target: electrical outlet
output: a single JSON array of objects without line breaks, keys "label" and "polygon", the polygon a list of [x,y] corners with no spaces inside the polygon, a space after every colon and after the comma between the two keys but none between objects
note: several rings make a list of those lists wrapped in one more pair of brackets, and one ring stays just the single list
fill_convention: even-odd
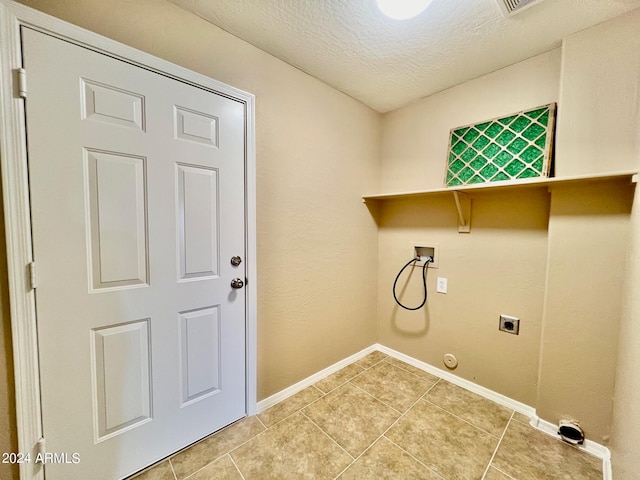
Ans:
[{"label": "electrical outlet", "polygon": [[507,315],[500,315],[499,330],[504,332],[513,334],[518,336],[519,332],[519,328],[520,320],[521,319]]},{"label": "electrical outlet", "polygon": [[437,277],[437,292],[440,293],[446,294],[447,292],[447,285],[448,283],[447,278]]}]

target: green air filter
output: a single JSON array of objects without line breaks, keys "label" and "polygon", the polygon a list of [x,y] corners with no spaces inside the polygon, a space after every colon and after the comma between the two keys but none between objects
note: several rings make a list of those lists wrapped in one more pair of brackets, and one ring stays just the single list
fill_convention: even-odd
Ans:
[{"label": "green air filter", "polygon": [[523,179],[537,177],[548,177],[550,168],[556,103],[547,105],[471,125],[451,129],[445,182],[445,186],[452,186]]}]

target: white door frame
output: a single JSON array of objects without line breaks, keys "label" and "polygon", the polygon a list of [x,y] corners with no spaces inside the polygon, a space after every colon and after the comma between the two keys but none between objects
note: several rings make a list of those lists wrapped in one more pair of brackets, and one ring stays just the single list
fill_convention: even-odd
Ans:
[{"label": "white door frame", "polygon": [[[24,25],[161,74],[226,96],[244,103],[246,112],[245,163],[246,221],[245,243],[246,287],[246,402],[248,416],[257,413],[257,327],[255,137],[255,96],[122,44],[9,0],[0,0],[0,156],[7,250],[8,277],[16,394],[16,409],[19,452],[35,456],[42,433],[36,322],[35,297],[31,284],[29,264],[33,261],[32,250],[24,104],[19,92],[18,69],[22,67],[21,52],[20,27]],[[20,479],[25,480],[44,479],[42,468],[32,462],[20,464]]]}]

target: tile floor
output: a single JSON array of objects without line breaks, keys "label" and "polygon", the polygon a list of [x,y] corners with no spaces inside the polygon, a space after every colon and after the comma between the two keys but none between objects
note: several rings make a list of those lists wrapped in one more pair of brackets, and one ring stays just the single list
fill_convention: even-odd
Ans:
[{"label": "tile floor", "polygon": [[554,479],[578,480],[603,478],[601,460],[532,428],[524,416],[380,352],[374,352],[259,414],[243,419],[195,444],[137,476],[135,480],[187,480],[347,479],[509,480]]}]

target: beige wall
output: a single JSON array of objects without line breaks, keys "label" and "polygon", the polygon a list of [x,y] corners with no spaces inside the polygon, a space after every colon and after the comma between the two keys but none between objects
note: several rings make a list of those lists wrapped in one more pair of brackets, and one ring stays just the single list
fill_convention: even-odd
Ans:
[{"label": "beige wall", "polygon": [[96,32],[257,95],[257,150],[258,314],[259,398],[264,398],[375,342],[375,327],[370,320],[375,314],[376,263],[370,261],[376,253],[375,224],[359,199],[359,192],[378,188],[377,175],[380,121],[377,113],[311,77],[204,21],[163,0],[144,0],[111,2],[81,0],[60,2],[26,0],[24,3]]},{"label": "beige wall", "polygon": [[[637,378],[640,355],[638,348],[638,270],[638,196],[632,209],[633,186],[618,183],[602,190],[586,189],[566,193],[564,198],[554,196],[551,210],[547,291],[539,394],[537,407],[540,415],[552,421],[562,416],[584,419],[587,433],[594,440],[610,444],[615,477],[623,480],[637,477],[640,461],[637,452],[640,412],[636,406],[640,388]],[[566,38],[563,47],[563,63],[557,145],[558,163],[556,171],[560,175],[585,174],[638,168],[640,60],[640,9]],[[594,251],[606,251],[606,262],[587,262],[588,268],[576,266],[587,258],[592,258]],[[562,345],[561,338],[572,338],[571,346]],[[636,235],[629,240],[630,228]],[[568,265],[574,265],[575,272],[570,272]]]},{"label": "beige wall", "polygon": [[[317,80],[163,0],[124,0],[106,2],[99,0],[70,0],[62,2],[27,0],[23,3],[256,95],[257,113],[257,155],[258,317],[258,396],[262,399],[370,345],[375,342],[377,255],[376,225],[360,198],[361,192],[378,190],[380,122],[379,114]],[[0,389],[0,405],[13,395],[4,380]],[[11,429],[0,429],[0,444],[5,445],[11,438]],[[5,345],[0,345],[2,363],[10,354]]]},{"label": "beige wall", "polygon": [[[640,9],[565,39],[564,51],[565,65],[570,66],[564,72],[565,109],[567,124],[562,147],[567,153],[566,171],[601,171],[606,168],[619,169],[640,169],[640,36]],[[640,250],[640,196],[636,193],[630,217],[630,235],[625,277],[619,268],[609,270],[624,279],[622,310],[614,310],[620,319],[618,354],[616,358],[605,358],[608,372],[612,361],[616,361],[617,369],[613,399],[613,412],[610,445],[614,478],[621,480],[635,480],[640,470],[640,456],[637,451],[640,440],[640,352]],[[602,325],[606,341],[612,342],[608,329],[616,330],[618,322],[610,318],[611,322]],[[611,404],[611,399],[595,399],[591,396],[581,400],[582,405],[595,400],[597,407],[604,408],[603,402]],[[621,278],[616,278],[614,283],[618,285]]]},{"label": "beige wall", "polygon": [[640,72],[638,51],[640,39],[640,10],[635,10],[619,17],[568,37],[563,42],[561,105],[558,117],[557,155],[559,159],[556,170],[556,175],[577,175],[591,173],[601,173],[628,170],[634,168],[635,138],[637,130],[638,98],[640,91],[638,81]]},{"label": "beige wall", "polygon": [[[588,438],[602,444],[608,444],[611,426],[612,401],[616,368],[618,341],[624,283],[625,260],[629,233],[629,219],[633,190],[627,181],[602,185],[583,185],[553,190],[550,211],[546,287],[538,392],[535,404],[538,416],[556,425],[562,418],[579,420]],[[598,252],[605,252],[606,258],[600,261]]]},{"label": "beige wall", "polygon": [[[452,352],[457,358],[460,366],[452,373],[530,405],[535,403],[543,299],[549,201],[546,190],[533,189],[518,193],[477,195],[472,198],[471,234],[458,234],[457,217],[452,194],[412,202],[396,201],[385,203],[380,212],[379,256],[378,331],[380,343],[443,369],[443,354]],[[429,269],[427,276],[429,295],[426,307],[417,311],[406,311],[395,305],[392,294],[393,281],[399,270],[411,257],[411,242],[439,244],[439,269]],[[417,307],[422,297],[421,268],[411,269],[410,282],[402,278],[397,289],[404,304]],[[498,331],[499,314],[508,314],[521,318],[521,329],[518,337]],[[436,277],[448,278],[448,294],[436,293]]]},{"label": "beige wall", "polygon": [[[547,244],[547,228],[549,196],[545,188],[495,194],[472,195],[471,234],[458,234],[457,217],[453,195],[443,195],[418,201],[396,201],[383,203],[379,215],[379,244],[378,335],[381,343],[443,369],[444,353],[454,353],[460,362],[455,374],[530,405],[535,405],[541,329]],[[437,94],[385,115],[382,148],[383,191],[406,191],[443,187],[449,129],[557,101],[560,65],[560,50],[555,50]],[[395,276],[403,264],[410,259],[412,241],[440,243],[439,269],[428,272],[429,299],[425,309],[415,312],[404,311],[395,305],[391,290]],[[521,318],[521,333],[515,336],[498,331],[499,314],[508,314]],[[417,305],[421,293],[420,272],[416,269],[404,297],[408,305]],[[436,277],[448,278],[448,294],[435,293]]]},{"label": "beige wall", "polygon": [[[379,205],[379,248],[378,333],[380,342],[443,369],[442,355],[454,353],[460,362],[455,374],[535,407],[540,418],[556,424],[561,417],[580,420],[590,439],[607,444],[610,435],[613,394],[630,214],[633,190],[629,184],[611,183],[529,190],[502,194],[473,194],[470,235],[458,234],[453,199],[443,195],[417,201],[390,201]],[[556,50],[471,81],[384,115],[381,171],[383,191],[407,191],[442,187],[449,129],[555,101],[559,104],[555,166],[556,176],[588,174],[633,168],[628,158],[631,109],[627,108],[628,98],[607,100],[607,88],[597,88],[591,83],[576,85],[584,76],[576,56],[586,54],[595,41],[589,34],[583,42],[579,35],[569,39],[562,51]],[[410,241],[440,243],[440,269],[429,272],[430,299],[425,311],[408,312],[395,307],[390,290],[397,271],[410,257]],[[521,333],[517,338],[497,331],[498,316],[503,313],[521,317]],[[615,145],[614,155],[585,158],[581,153],[586,137],[597,151],[604,145]],[[411,305],[419,296],[419,276],[417,270],[405,295]],[[434,293],[437,276],[448,278],[449,294]],[[607,252],[606,262],[589,261],[597,251]],[[625,75],[619,81],[625,88],[634,83]]]},{"label": "beige wall", "polygon": [[[611,444],[613,474],[617,480],[635,480],[640,470],[640,456],[637,449],[640,444],[640,382],[640,305],[640,227],[640,195],[636,194],[631,217],[632,229],[626,275],[625,301],[620,330],[620,337],[613,409]],[[640,169],[640,158],[637,164]],[[640,133],[640,121],[638,130]]]},{"label": "beige wall", "polygon": [[381,191],[386,192],[420,190],[443,187],[450,129],[552,102],[558,101],[559,78],[561,53],[558,49],[454,87],[384,115],[381,173]]}]

